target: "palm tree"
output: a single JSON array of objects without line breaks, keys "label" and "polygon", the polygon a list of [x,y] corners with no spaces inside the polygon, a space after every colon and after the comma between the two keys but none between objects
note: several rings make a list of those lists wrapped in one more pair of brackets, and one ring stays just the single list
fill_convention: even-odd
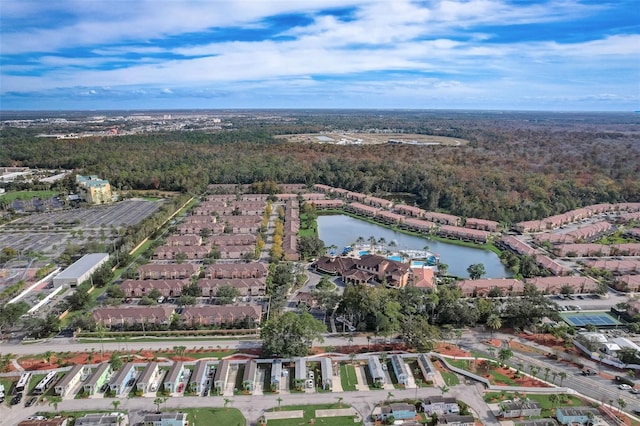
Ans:
[{"label": "palm tree", "polygon": [[356,244],[361,247],[365,242],[365,238],[361,236],[358,236],[356,240]]},{"label": "palm tree", "polygon": [[560,402],[560,399],[558,395],[556,394],[552,394],[548,396],[549,401],[551,404],[552,411],[554,409],[556,405]]},{"label": "palm tree", "polygon": [[544,369],[545,371],[544,381],[547,381],[547,379],[551,369],[549,367],[545,367]]},{"label": "palm tree", "polygon": [[338,407],[340,408],[342,407],[342,403],[344,398],[342,397],[337,397],[338,403]]},{"label": "palm tree", "polygon": [[278,408],[280,411],[281,407],[281,402],[284,400],[280,397],[279,396],[276,400],[278,404]]},{"label": "palm tree", "polygon": [[121,401],[116,399],[117,400],[113,400],[111,403],[114,409],[114,411],[117,411],[118,408],[121,403]]},{"label": "palm tree", "polygon": [[561,371],[558,375],[560,378],[560,386],[562,386],[563,380],[567,377],[567,373],[563,371]]},{"label": "palm tree", "polygon": [[389,391],[387,394],[387,401],[389,401],[394,395],[393,393]]},{"label": "palm tree", "polygon": [[393,240],[389,242],[388,246],[389,248],[393,248],[397,247],[397,242],[396,244],[395,240]]},{"label": "palm tree", "polygon": [[228,407],[232,402],[232,400],[227,398],[224,398],[224,406],[226,409],[227,412],[229,408]]},{"label": "palm tree", "polygon": [[167,401],[168,398],[166,397],[158,397],[154,399],[154,403],[156,406],[156,411],[160,411],[159,406]]},{"label": "palm tree", "polygon": [[617,401],[618,405],[618,411],[624,410],[624,409],[626,406],[627,405],[625,400],[621,397],[619,397]]},{"label": "palm tree", "polygon": [[51,351],[46,351],[43,355],[43,359],[47,364],[51,365],[51,361],[53,356],[53,352]]},{"label": "palm tree", "polygon": [[375,248],[377,240],[376,239],[374,236],[370,236],[368,240],[369,244],[370,242],[371,250],[371,254],[375,254]]},{"label": "palm tree", "polygon": [[380,237],[378,240],[378,244],[380,245],[381,249],[382,252],[386,251],[385,250],[386,239],[384,237]]},{"label": "palm tree", "polygon": [[555,371],[551,373],[552,375],[552,381],[554,384],[557,376],[558,376],[558,372],[555,372]]},{"label": "palm tree", "polygon": [[491,330],[491,339],[493,339],[493,332],[496,330],[500,329],[502,326],[502,322],[500,316],[496,314],[492,314],[487,317],[486,324]]}]

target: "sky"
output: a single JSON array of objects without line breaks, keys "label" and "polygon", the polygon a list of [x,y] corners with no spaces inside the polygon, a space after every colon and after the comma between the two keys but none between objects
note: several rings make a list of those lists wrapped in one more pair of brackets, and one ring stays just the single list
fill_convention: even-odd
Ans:
[{"label": "sky", "polygon": [[626,111],[640,110],[640,8],[637,0],[562,0],[554,1],[496,0],[131,0],[0,0],[0,110],[71,110],[237,108],[317,108]]}]

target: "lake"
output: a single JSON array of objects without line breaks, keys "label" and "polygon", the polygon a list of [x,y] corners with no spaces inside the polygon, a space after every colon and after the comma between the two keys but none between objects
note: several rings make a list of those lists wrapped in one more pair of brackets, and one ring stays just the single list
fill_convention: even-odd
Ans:
[{"label": "lake", "polygon": [[447,264],[449,273],[456,276],[468,278],[469,274],[466,269],[472,264],[483,263],[486,273],[482,278],[498,278],[511,277],[512,275],[505,267],[495,253],[486,249],[468,247],[414,236],[395,231],[379,225],[344,215],[324,215],[317,218],[319,238],[324,241],[326,247],[334,245],[340,249],[355,243],[359,236],[367,240],[373,235],[377,240],[383,237],[388,245],[393,240],[397,245],[393,250],[401,251],[410,249],[420,250],[428,245],[430,251],[438,255],[441,262]]}]

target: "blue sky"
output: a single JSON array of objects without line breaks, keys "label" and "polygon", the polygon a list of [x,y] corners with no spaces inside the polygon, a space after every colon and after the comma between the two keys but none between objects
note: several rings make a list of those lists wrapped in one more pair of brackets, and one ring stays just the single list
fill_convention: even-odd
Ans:
[{"label": "blue sky", "polygon": [[637,0],[583,1],[466,0],[462,1],[347,0],[0,0],[0,109],[151,109],[212,108],[371,108],[631,111],[640,109],[640,13]]}]

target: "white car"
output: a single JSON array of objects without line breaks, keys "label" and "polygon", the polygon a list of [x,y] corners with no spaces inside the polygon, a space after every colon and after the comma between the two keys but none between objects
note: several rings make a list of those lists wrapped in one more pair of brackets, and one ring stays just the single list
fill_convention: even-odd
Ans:
[{"label": "white car", "polygon": [[618,386],[620,390],[627,390],[627,391],[632,389],[632,387],[630,385],[626,384],[621,384]]},{"label": "white car", "polygon": [[157,383],[153,383],[151,386],[150,391],[152,392],[156,392],[158,388],[158,384]]}]

